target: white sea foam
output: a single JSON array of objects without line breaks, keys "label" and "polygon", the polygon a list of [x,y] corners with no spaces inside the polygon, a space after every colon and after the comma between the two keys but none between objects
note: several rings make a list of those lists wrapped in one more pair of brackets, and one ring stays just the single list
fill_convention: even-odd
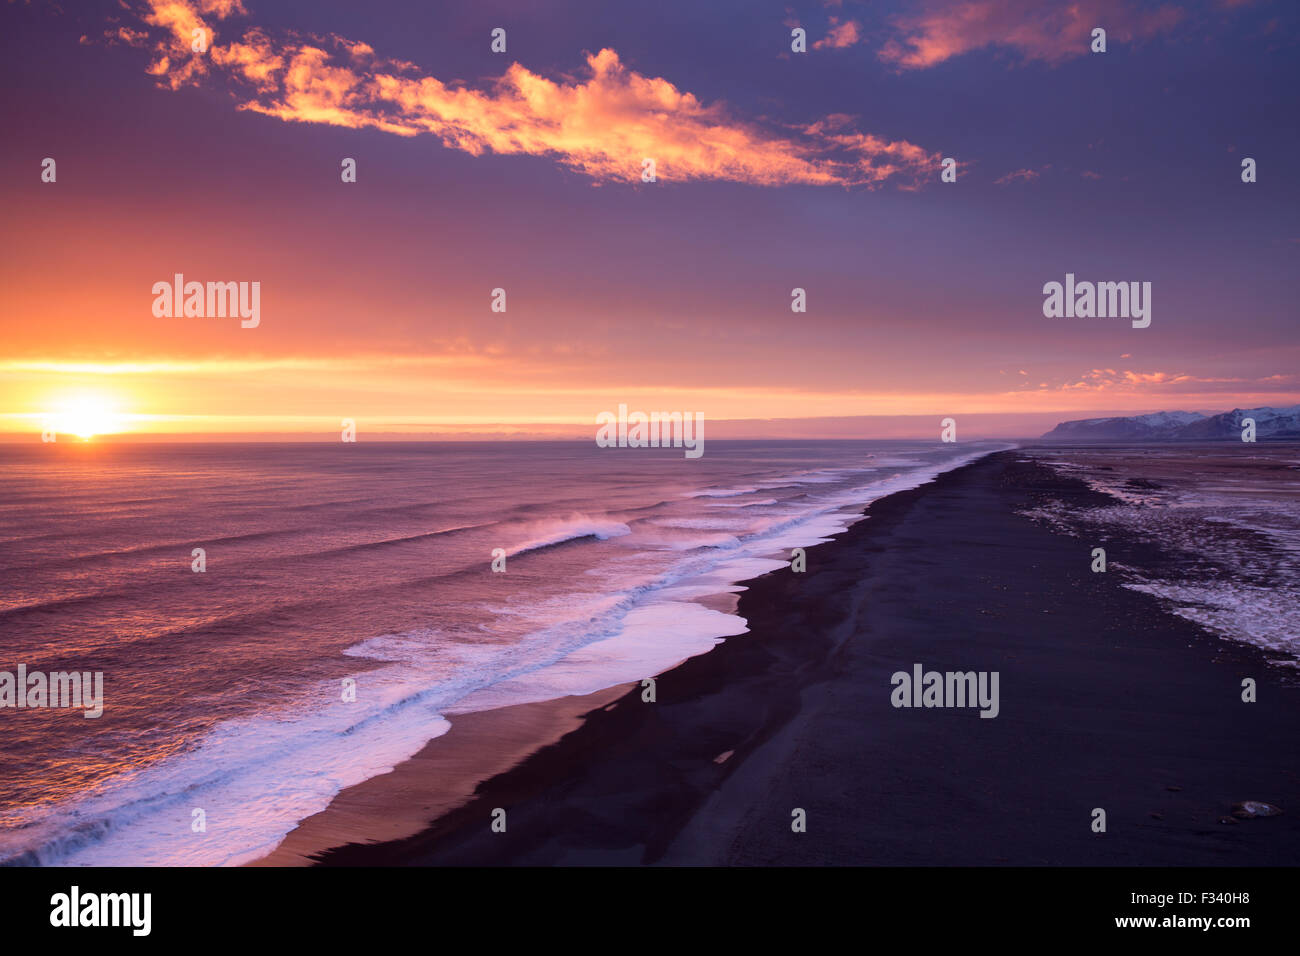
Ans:
[{"label": "white sea foam", "polygon": [[1300,618],[1300,607],[1295,593],[1266,587],[1253,587],[1237,583],[1180,584],[1158,580],[1144,580],[1125,583],[1127,588],[1156,596],[1166,602],[1174,613],[1201,625],[1219,636],[1255,645],[1265,650],[1286,656],[1282,662],[1292,664],[1300,653],[1300,640],[1295,633],[1294,622]]},{"label": "white sea foam", "polygon": [[1058,501],[1026,512],[1072,535],[1111,535],[1156,546],[1169,559],[1152,569],[1114,560],[1123,547],[1111,547],[1112,567],[1122,575],[1126,587],[1155,596],[1170,611],[1222,637],[1262,648],[1290,665],[1300,656],[1300,636],[1294,627],[1300,608],[1300,482],[1275,468],[1288,460],[1282,449],[1265,449],[1244,458],[1235,449],[1170,447],[1132,450],[1055,450],[1033,454],[1034,458],[1116,500],[1117,504],[1079,509]]}]

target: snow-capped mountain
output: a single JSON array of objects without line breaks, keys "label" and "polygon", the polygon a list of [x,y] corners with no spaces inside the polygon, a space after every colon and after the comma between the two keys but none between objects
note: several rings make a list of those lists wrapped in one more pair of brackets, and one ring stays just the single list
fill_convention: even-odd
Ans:
[{"label": "snow-capped mountain", "polygon": [[1257,440],[1300,439],[1300,405],[1283,408],[1264,407],[1251,409],[1236,409],[1211,416],[1190,412],[1160,412],[1137,416],[1067,421],[1060,424],[1041,437],[1051,440],[1100,441],[1240,440],[1242,435],[1242,421],[1247,418],[1254,419]]}]

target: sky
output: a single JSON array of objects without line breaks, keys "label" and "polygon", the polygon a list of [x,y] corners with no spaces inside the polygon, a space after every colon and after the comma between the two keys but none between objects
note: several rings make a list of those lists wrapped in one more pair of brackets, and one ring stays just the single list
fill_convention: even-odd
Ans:
[{"label": "sky", "polygon": [[[265,0],[6,0],[0,7],[3,86],[0,439],[38,441],[44,429],[132,436],[337,438],[344,418],[364,437],[590,437],[599,412],[629,409],[700,412],[731,436],[934,437],[944,416],[969,424],[962,437],[1038,435],[1060,420],[1176,409],[1208,412],[1300,402],[1300,185],[1288,163],[1300,154],[1300,6],[1288,0],[1030,2],[1026,0],[592,3],[269,2]],[[1045,317],[1043,286],[1070,273],[1080,281],[1151,282],[1151,320]],[[258,325],[245,329],[237,317],[156,315],[154,285],[185,281],[260,283]],[[1090,52],[1094,27],[1106,29],[1106,52]],[[956,159],[956,182],[942,182],[942,159]],[[1241,182],[1244,158],[1255,160],[1257,182]],[[343,159],[356,160],[356,182],[342,182]],[[793,289],[805,290],[806,312],[791,311]],[[805,30],[807,52],[792,51],[793,29]],[[505,52],[492,50],[494,28],[505,30]],[[493,289],[505,290],[505,312],[493,311]]]}]

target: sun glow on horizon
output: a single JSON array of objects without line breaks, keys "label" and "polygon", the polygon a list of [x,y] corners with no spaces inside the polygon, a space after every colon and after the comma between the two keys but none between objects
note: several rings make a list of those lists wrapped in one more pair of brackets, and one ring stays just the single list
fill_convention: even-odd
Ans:
[{"label": "sun glow on horizon", "polygon": [[74,435],[87,442],[97,436],[119,433],[126,430],[126,419],[116,408],[111,400],[101,394],[83,394],[69,397],[60,404],[57,410],[47,416],[48,427],[58,433]]}]

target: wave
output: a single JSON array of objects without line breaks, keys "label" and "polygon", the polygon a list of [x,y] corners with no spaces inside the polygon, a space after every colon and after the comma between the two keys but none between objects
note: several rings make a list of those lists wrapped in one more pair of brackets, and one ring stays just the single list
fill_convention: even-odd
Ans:
[{"label": "wave", "polygon": [[532,526],[533,536],[520,543],[505,549],[508,556],[539,550],[578,540],[591,538],[605,540],[630,534],[632,529],[624,522],[606,519],[595,519],[582,516],[576,516],[570,519],[557,522],[539,522]]},{"label": "wave", "polygon": [[483,522],[483,523],[454,526],[427,532],[341,546],[334,548],[302,552],[291,555],[264,560],[279,562],[286,560],[297,560],[335,556],[353,553],[365,552],[453,535],[466,531],[482,529],[494,526],[497,522]]},{"label": "wave", "polygon": [[681,497],[688,498],[704,497],[711,498],[735,497],[756,492],[758,487],[743,487],[745,488],[723,489],[706,489],[693,492],[684,493]]}]

